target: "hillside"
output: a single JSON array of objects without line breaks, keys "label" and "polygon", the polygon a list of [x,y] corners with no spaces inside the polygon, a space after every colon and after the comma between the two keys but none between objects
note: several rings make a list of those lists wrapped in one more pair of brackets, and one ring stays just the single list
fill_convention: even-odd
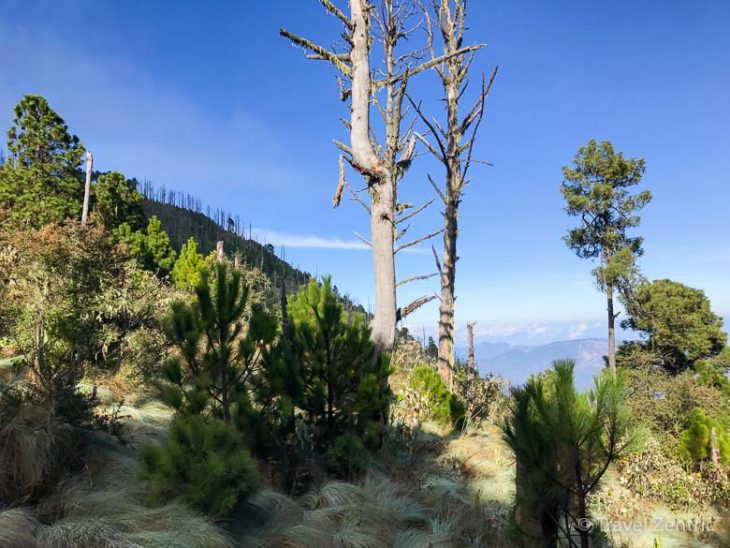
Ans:
[{"label": "hillside", "polygon": [[240,253],[243,263],[260,268],[272,281],[275,286],[280,286],[283,280],[288,292],[292,292],[310,278],[310,274],[294,267],[277,256],[272,245],[265,246],[254,240],[246,238],[222,227],[202,213],[153,200],[145,199],[142,204],[145,213],[148,218],[154,215],[161,220],[163,227],[170,237],[173,248],[177,250],[191,237],[195,238],[201,253],[208,254],[216,249],[217,241],[223,241],[226,254]]}]

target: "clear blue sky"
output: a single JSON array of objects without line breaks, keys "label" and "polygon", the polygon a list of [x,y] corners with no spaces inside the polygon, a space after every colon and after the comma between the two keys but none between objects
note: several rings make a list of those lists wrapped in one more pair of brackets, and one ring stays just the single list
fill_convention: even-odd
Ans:
[{"label": "clear blue sky", "polygon": [[[457,287],[457,324],[478,320],[483,337],[544,340],[602,334],[605,300],[592,286],[590,263],[574,257],[560,239],[572,222],[562,211],[561,168],[588,139],[611,140],[620,151],[647,159],[646,185],[656,196],[643,215],[646,254],[640,263],[649,278],[667,277],[705,289],[718,313],[730,314],[730,217],[730,3],[726,0],[619,0],[611,2],[472,0],[469,40],[488,43],[476,66],[478,71],[500,66],[478,145],[478,156],[495,164],[478,170],[463,202]],[[346,202],[338,211],[330,208],[337,175],[337,153],[330,140],[347,138],[338,120],[345,112],[332,73],[325,64],[308,61],[276,32],[283,26],[329,44],[340,29],[315,0],[198,2],[194,1],[3,0],[0,19],[0,127],[9,127],[12,107],[24,93],[42,93],[95,155],[97,166],[195,193],[206,203],[236,211],[266,240],[286,245],[286,258],[314,273],[332,273],[336,284],[367,306],[372,292],[371,258],[366,250],[355,249],[353,231],[367,234],[368,222],[358,205]],[[403,193],[417,201],[429,195],[425,173],[440,177],[439,167],[424,158],[408,175]],[[403,276],[434,270],[426,249],[400,258],[399,271]],[[434,302],[408,321],[412,329],[435,328],[436,307]],[[437,114],[435,77],[423,76],[415,90],[427,99],[428,108]],[[402,292],[402,301],[437,289],[428,282]],[[435,212],[419,226],[425,230],[439,223]]]}]

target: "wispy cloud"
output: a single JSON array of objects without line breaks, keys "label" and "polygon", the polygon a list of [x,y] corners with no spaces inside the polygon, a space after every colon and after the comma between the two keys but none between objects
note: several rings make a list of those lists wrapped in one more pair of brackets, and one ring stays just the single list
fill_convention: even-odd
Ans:
[{"label": "wispy cloud", "polygon": [[[370,246],[363,241],[356,239],[344,239],[337,237],[326,237],[308,234],[299,234],[289,233],[266,229],[254,229],[254,238],[261,243],[274,245],[275,247],[344,250],[349,250],[370,251]],[[403,250],[403,253],[420,254],[425,254],[430,253],[428,249],[415,247]]]},{"label": "wispy cloud", "polygon": [[475,328],[475,338],[477,342],[506,342],[514,344],[525,344],[532,345],[543,344],[551,342],[587,338],[605,338],[605,325],[600,321],[589,320],[590,321],[531,323],[512,323],[481,325],[477,324]]},{"label": "wispy cloud", "polygon": [[362,241],[353,239],[347,240],[335,237],[325,237],[313,235],[296,234],[286,233],[272,230],[260,229],[255,231],[254,236],[260,243],[271,244],[277,247],[300,248],[327,249],[358,250],[368,250],[371,248]]}]

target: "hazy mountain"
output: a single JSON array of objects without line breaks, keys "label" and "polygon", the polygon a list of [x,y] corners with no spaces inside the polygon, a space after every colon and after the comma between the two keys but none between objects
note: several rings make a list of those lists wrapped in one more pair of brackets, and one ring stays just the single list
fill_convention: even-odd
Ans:
[{"label": "hazy mountain", "polygon": [[576,363],[576,384],[581,387],[587,387],[591,385],[594,374],[603,367],[603,358],[607,350],[607,343],[606,339],[591,338],[556,342],[532,346],[503,343],[484,342],[475,345],[475,357],[480,371],[496,373],[508,379],[514,384],[524,383],[532,375],[550,367],[553,360],[568,358],[574,359]]}]

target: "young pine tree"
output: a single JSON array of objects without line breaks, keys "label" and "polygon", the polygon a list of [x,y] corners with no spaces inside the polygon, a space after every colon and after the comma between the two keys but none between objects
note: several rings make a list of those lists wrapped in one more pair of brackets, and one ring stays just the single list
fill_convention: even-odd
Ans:
[{"label": "young pine tree", "polygon": [[97,214],[104,225],[110,232],[125,222],[133,232],[143,229],[146,221],[145,216],[140,204],[144,197],[137,190],[135,182],[127,179],[120,172],[108,172],[99,176],[97,184],[93,188],[95,202],[94,207]]},{"label": "young pine tree", "polygon": [[11,218],[37,228],[53,222],[80,218],[84,188],[81,168],[84,150],[77,137],[70,134],[64,121],[49,105],[43,97],[35,95],[25,95],[15,108],[13,123],[8,132],[8,160],[0,169],[0,204],[11,213]]},{"label": "young pine tree", "polygon": [[208,270],[201,271],[201,281],[195,289],[196,299],[192,304],[178,302],[174,306],[166,328],[168,338],[178,350],[180,357],[168,360],[162,368],[165,381],[164,400],[180,413],[211,416],[228,423],[248,412],[250,401],[247,383],[261,368],[277,334],[277,323],[275,317],[259,307],[254,306],[247,321],[245,317],[249,294],[248,287],[242,284],[240,273],[228,267],[226,262],[216,264],[213,285]]},{"label": "young pine tree", "polygon": [[161,221],[154,215],[149,219],[146,229],[134,231],[129,223],[121,223],[114,232],[115,239],[126,244],[130,252],[144,269],[148,270],[163,278],[170,273],[175,263],[176,254],[170,244],[170,239],[167,233],[163,230]]},{"label": "young pine tree", "polygon": [[364,463],[367,452],[376,449],[381,439],[381,422],[390,395],[381,391],[382,382],[388,378],[389,368],[386,356],[376,357],[369,330],[360,314],[349,315],[333,291],[329,277],[325,277],[320,286],[313,278],[288,304],[293,351],[300,366],[304,390],[302,407],[306,410],[308,421],[313,430],[315,449],[320,453],[328,453],[332,469],[351,472]]},{"label": "young pine tree", "polygon": [[193,289],[200,283],[201,277],[201,271],[205,265],[203,254],[198,253],[196,240],[191,236],[186,243],[182,245],[179,256],[173,267],[172,274],[172,279],[177,287],[185,289]]},{"label": "young pine tree", "polygon": [[642,254],[642,238],[629,236],[628,231],[639,225],[640,219],[638,213],[652,198],[651,193],[646,190],[632,196],[629,189],[639,183],[645,169],[645,161],[641,159],[628,159],[616,152],[610,142],[597,143],[592,139],[588,145],[580,148],[575,158],[573,168],[563,167],[564,180],[560,189],[566,201],[566,212],[581,219],[580,225],[570,230],[564,239],[569,248],[581,258],[599,259],[599,265],[593,272],[599,288],[606,293],[608,325],[608,362],[611,369],[616,368],[615,347],[615,331],[614,290],[625,290],[637,274],[635,258]]},{"label": "young pine tree", "polygon": [[573,375],[574,363],[570,360],[554,361],[553,370],[546,380],[533,378],[524,386],[514,390],[512,412],[503,426],[506,441],[515,453],[517,462],[516,479],[517,501],[516,514],[517,522],[537,546],[556,546],[560,531],[565,538],[573,536],[576,531],[582,548],[589,548],[591,532],[588,517],[587,498],[594,491],[611,463],[620,458],[634,447],[637,439],[630,426],[630,418],[625,404],[626,388],[620,374],[607,370],[595,379],[595,388],[586,394],[576,392]]}]

